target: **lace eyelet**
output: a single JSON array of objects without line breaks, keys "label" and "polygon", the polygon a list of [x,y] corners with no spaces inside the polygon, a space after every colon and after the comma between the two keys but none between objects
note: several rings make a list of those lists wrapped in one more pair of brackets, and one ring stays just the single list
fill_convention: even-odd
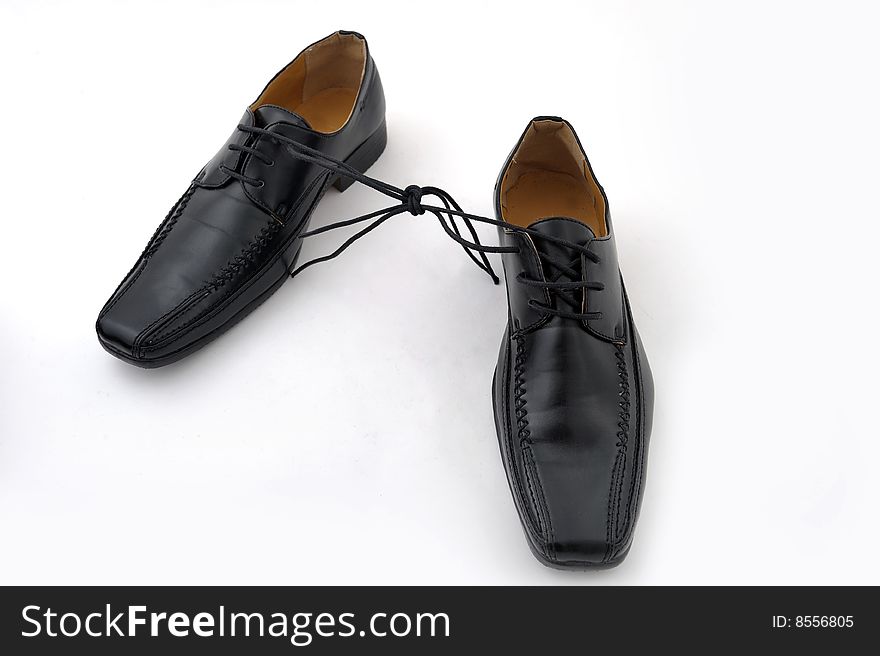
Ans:
[{"label": "lace eyelet", "polygon": [[267,163],[268,168],[269,167],[273,167],[275,164],[275,160],[271,160],[271,161]]},{"label": "lace eyelet", "polygon": [[265,181],[263,180],[259,180],[258,183],[260,183],[256,185],[256,188],[263,188],[265,185]]}]

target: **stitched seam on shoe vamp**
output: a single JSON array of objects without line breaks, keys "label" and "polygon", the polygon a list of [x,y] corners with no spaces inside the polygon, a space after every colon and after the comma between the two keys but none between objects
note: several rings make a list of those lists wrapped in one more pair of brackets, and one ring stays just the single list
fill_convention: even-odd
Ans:
[{"label": "stitched seam on shoe vamp", "polygon": [[644,424],[645,420],[644,405],[644,389],[641,362],[638,347],[638,341],[635,337],[635,330],[628,300],[624,289],[625,306],[630,332],[633,336],[631,343],[631,349],[635,367],[633,374],[634,381],[638,386],[637,391],[636,410],[638,417],[635,439],[639,454],[638,463],[638,478],[633,480],[630,492],[630,501],[625,519],[625,525],[629,525],[631,515],[634,519],[637,512],[638,498],[641,494],[646,453],[645,434]]},{"label": "stitched seam on shoe vamp", "polygon": [[614,536],[614,526],[612,520],[613,515],[612,510],[614,506],[614,491],[620,476],[621,466],[621,461],[623,457],[623,453],[618,449],[611,473],[611,483],[608,496],[606,519],[606,532],[605,549],[602,562],[606,562],[610,559],[613,548]]},{"label": "stitched seam on shoe vamp", "polygon": [[[524,379],[526,350],[525,349],[525,336],[520,333],[513,336],[517,343],[517,349],[514,364],[514,411],[517,418],[518,436],[521,452],[527,452],[531,457],[531,433],[529,428],[525,383]],[[527,484],[534,487],[543,506],[536,503],[533,496],[533,502],[540,525],[540,515],[546,511],[546,530],[542,529],[543,537],[546,543],[546,551],[552,551],[555,559],[555,542],[553,537],[554,533],[546,503],[544,491],[533,460],[531,464],[534,471],[534,481],[530,480],[532,475],[528,468],[528,462],[523,468],[526,474]]]},{"label": "stitched seam on shoe vamp", "polygon": [[135,357],[139,357],[143,351],[142,346],[143,342],[150,333],[162,326],[179,314],[187,309],[196,301],[201,290],[197,290],[186,297],[171,309],[152,322],[138,334],[133,343],[132,352]]},{"label": "stitched seam on shoe vamp", "polygon": [[640,370],[639,357],[637,352],[634,348],[634,357],[636,361],[636,368],[639,372],[639,376],[635,378],[638,388],[637,410],[639,417],[636,432],[634,437],[638,451],[637,472],[637,476],[632,480],[630,491],[630,500],[624,522],[627,527],[630,523],[630,517],[634,519],[637,512],[638,499],[641,492],[645,458],[646,452],[645,448],[643,423],[644,419],[643,412],[643,404],[642,400],[644,396]]},{"label": "stitched seam on shoe vamp", "polygon": [[[211,282],[204,286],[190,297],[205,295],[210,295],[230,282],[244,269],[252,263],[256,257],[260,255],[282,226],[277,221],[271,221],[263,228],[255,239],[236,256],[228,261],[214,277]],[[147,345],[151,348],[155,348],[164,338],[177,334],[203,317],[217,305],[213,303],[182,324],[169,328],[156,337],[151,337]]]},{"label": "stitched seam on shoe vamp", "polygon": [[[516,494],[524,506],[527,505],[526,490],[521,479],[525,476],[519,474],[512,431],[513,427],[509,420],[510,416],[510,363],[513,355],[510,346],[512,340],[516,339],[516,335],[509,332],[507,338],[507,346],[505,356],[504,383],[505,387],[503,397],[505,406],[503,419],[505,431],[504,438],[505,455],[510,461],[510,470],[516,486]],[[527,512],[526,523],[526,530],[535,535],[535,530],[530,524]],[[520,450],[523,443],[519,443]],[[543,538],[539,534],[536,538]]]},{"label": "stitched seam on shoe vamp", "polygon": [[[212,304],[204,308],[193,317],[181,324],[167,330],[158,336],[150,338],[143,346],[144,351],[154,350],[159,344],[164,339],[179,332],[203,316],[216,305]],[[202,297],[198,300],[203,300],[212,294],[214,290],[205,290],[196,294]],[[192,308],[195,303],[193,303],[176,314],[175,318],[179,318]]]},{"label": "stitched seam on shoe vamp", "polygon": [[553,560],[557,559],[555,544],[555,537],[542,485],[534,461],[533,453],[530,446],[523,446],[522,451],[527,481],[539,524],[544,542],[543,550],[548,557]]},{"label": "stitched seam on shoe vamp", "polygon": [[[623,521],[622,530],[625,536],[627,528],[634,524],[635,513],[637,512],[638,496],[641,485],[642,472],[644,467],[644,444],[640,437],[642,432],[640,426],[636,425],[630,444],[632,445],[633,463],[634,470],[630,481],[628,501],[625,505],[625,512],[623,516]],[[617,540],[615,547],[619,548],[625,542],[622,538]],[[640,383],[634,373],[634,381],[640,385]],[[618,514],[620,504],[623,499],[618,499]],[[640,407],[640,403],[637,403],[637,407]]]},{"label": "stitched seam on shoe vamp", "polygon": [[523,335],[519,334],[514,336],[517,343],[516,353],[514,360],[514,413],[517,419],[518,437],[521,447],[524,442],[529,443],[530,434],[525,395],[524,375],[525,345],[524,346],[525,339]]},{"label": "stitched seam on shoe vamp", "polygon": [[619,486],[617,494],[615,516],[615,538],[618,534],[620,529],[619,521],[620,517],[620,503],[622,495],[623,483],[625,477],[631,414],[629,374],[626,364],[624,349],[624,345],[616,345],[621,391],[618,403],[619,407],[618,426],[619,430],[617,434],[619,444],[622,444],[623,452],[623,460],[619,480]]},{"label": "stitched seam on shoe vamp", "polygon": [[152,257],[170,233],[179,220],[189,201],[193,195],[197,187],[192,183],[178,202],[176,209],[173,211],[173,215],[164,228],[156,238],[145,254],[147,258]]},{"label": "stitched seam on shoe vamp", "polygon": [[532,482],[531,462],[532,454],[530,448],[527,446],[521,449],[524,463],[524,468],[529,493],[531,500],[535,508],[538,527],[542,538],[546,539],[547,534],[543,519],[543,513],[538,503],[534,490],[534,486]]},{"label": "stitched seam on shoe vamp", "polygon": [[[100,312],[99,319],[105,315],[114,307],[124,294],[137,280],[145,269],[148,258],[152,256],[158,243],[162,241],[170,230],[170,228],[176,221],[195,189],[192,184],[171,208],[151,238],[138,260],[114,292],[111,300]],[[124,280],[133,274],[137,269],[137,273],[126,284]]]},{"label": "stitched seam on shoe vamp", "polygon": [[[523,522],[526,533],[539,541],[545,539],[532,525],[528,515],[526,491],[522,480],[524,476],[520,474],[517,464],[513,440],[512,427],[510,420],[511,409],[510,405],[511,379],[510,365],[512,357],[512,351],[509,344],[513,338],[509,326],[506,340],[503,375],[503,390],[502,397],[504,406],[502,418],[504,431],[503,440],[503,457],[509,464],[509,475],[512,479],[511,484],[517,509],[521,504],[526,511],[526,516]],[[526,485],[530,484],[527,480]]]},{"label": "stitched seam on shoe vamp", "polygon": [[[619,507],[623,484],[629,428],[630,406],[630,392],[629,379],[623,344],[615,343],[615,355],[618,372],[618,421],[617,444],[618,450],[614,468],[612,474],[606,521],[606,552],[602,562],[607,562],[611,556],[618,529],[619,517]],[[612,513],[615,518],[612,526]]]},{"label": "stitched seam on shoe vamp", "polygon": [[147,260],[141,256],[135,265],[126,276],[128,279],[137,269],[137,273],[126,283],[124,278],[112,295],[112,301],[108,302],[101,311],[98,318],[99,320],[105,316],[117,303],[125,293],[137,280],[146,268]]},{"label": "stitched seam on shoe vamp", "polygon": [[[181,216],[196,189],[192,182],[189,187],[171,209],[163,222],[164,226],[160,226],[141,256],[141,265],[136,275],[105,311],[109,311],[124,294],[136,281],[146,269],[149,260],[157,251]],[[132,344],[131,353],[133,357],[137,358],[140,351],[140,343],[147,329],[144,329],[135,339]],[[192,295],[183,300],[176,308],[191,301]]]}]

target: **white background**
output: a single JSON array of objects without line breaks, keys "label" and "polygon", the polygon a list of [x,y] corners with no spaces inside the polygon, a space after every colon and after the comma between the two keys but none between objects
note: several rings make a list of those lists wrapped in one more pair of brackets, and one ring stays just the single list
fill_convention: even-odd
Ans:
[{"label": "white background", "polygon": [[[382,3],[4,2],[0,11],[2,236],[0,320],[0,583],[447,584],[739,584],[878,583],[877,297],[878,179],[878,16],[871,3],[750,2]],[[429,217],[399,216],[330,264],[312,268],[218,341],[178,364],[150,372],[121,363],[100,350],[92,327],[97,313],[189,180],[216,151],[269,78],[305,46],[340,27],[366,34],[386,86],[390,145],[371,173],[400,186],[431,183],[449,190],[470,212],[490,213],[492,184],[507,153],[532,115],[557,113],[572,121],[611,200],[624,276],[655,376],[657,401],[643,513],[630,556],[618,569],[590,573],[557,572],[538,565],[527,548],[503,472],[492,419],[490,383],[507,311],[503,296]],[[329,192],[313,217],[313,227],[382,207],[387,199],[357,185],[343,195]],[[337,233],[307,242],[303,258],[331,251],[343,236]]]}]

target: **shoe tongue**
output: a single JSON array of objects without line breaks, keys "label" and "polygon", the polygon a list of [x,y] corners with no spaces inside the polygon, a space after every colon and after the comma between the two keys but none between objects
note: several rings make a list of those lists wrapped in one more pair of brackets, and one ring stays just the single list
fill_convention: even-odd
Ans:
[{"label": "shoe tongue", "polygon": [[[586,245],[596,237],[591,229],[584,223],[576,219],[565,217],[552,217],[538,220],[527,227],[533,231],[580,245]],[[579,257],[577,251],[565,246],[548,240],[544,240],[539,237],[534,237],[533,240],[539,253],[556,260],[567,263]]]},{"label": "shoe tongue", "polygon": [[[562,216],[557,216],[533,222],[528,228],[544,235],[558,239],[563,239],[579,246],[586,246],[596,237],[587,225],[577,220]],[[565,266],[571,266],[579,275],[575,280],[584,276],[581,264],[581,253],[573,249],[539,237],[532,236],[532,240],[537,248],[543,262],[544,275],[550,280],[568,280],[567,276],[559,277],[560,273],[556,268],[546,262],[551,260]]]},{"label": "shoe tongue", "polygon": [[295,113],[280,107],[272,105],[262,105],[254,111],[255,122],[255,126],[261,128],[265,128],[270,125],[280,122],[295,125],[309,129],[311,129],[311,127],[304,118]]}]

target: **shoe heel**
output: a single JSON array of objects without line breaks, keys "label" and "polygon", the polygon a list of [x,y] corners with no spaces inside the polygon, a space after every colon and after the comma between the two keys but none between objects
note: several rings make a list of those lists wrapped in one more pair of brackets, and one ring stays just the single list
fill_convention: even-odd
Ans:
[{"label": "shoe heel", "polygon": [[[384,120],[380,127],[369,137],[346,159],[345,163],[360,172],[365,173],[378,159],[386,147],[387,139],[386,125]],[[340,174],[332,184],[339,192],[343,192],[351,186],[355,181],[354,179]]]}]

